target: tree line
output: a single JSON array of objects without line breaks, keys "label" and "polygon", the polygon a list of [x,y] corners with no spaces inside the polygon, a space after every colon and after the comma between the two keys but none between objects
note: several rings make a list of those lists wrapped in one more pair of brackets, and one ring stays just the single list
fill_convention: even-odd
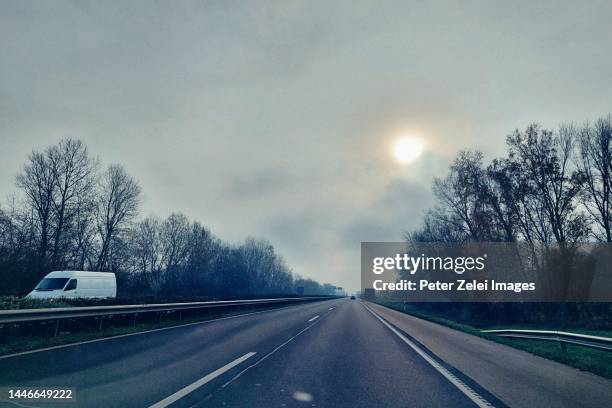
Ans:
[{"label": "tree line", "polygon": [[524,130],[516,130],[506,138],[506,155],[485,163],[483,153],[476,150],[461,151],[451,164],[447,175],[435,178],[433,183],[436,205],[425,214],[422,228],[404,234],[407,240],[413,242],[447,242],[490,241],[569,245],[587,241],[612,242],[612,117],[608,116],[583,125],[566,124],[554,130],[544,128],[537,124],[531,124]]},{"label": "tree line", "polygon": [[[583,125],[567,124],[554,129],[547,129],[535,123],[506,136],[506,154],[485,163],[484,154],[477,150],[466,150],[458,153],[444,176],[436,177],[433,182],[435,205],[424,215],[421,228],[404,233],[408,246],[419,247],[420,243],[516,242],[517,251],[527,255],[523,267],[536,273],[546,268],[554,272],[559,279],[551,283],[567,286],[562,290],[569,291],[577,288],[567,285],[572,276],[585,276],[581,283],[588,282],[588,276],[594,264],[588,262],[588,258],[577,256],[575,251],[587,243],[612,243],[612,116],[607,116]],[[481,303],[431,302],[412,304],[416,310],[477,327],[508,324],[532,324],[538,327],[558,329],[573,328],[610,329],[610,303],[566,302],[540,303]],[[609,255],[609,246],[596,245],[601,248]],[[590,288],[581,286],[587,295]]]},{"label": "tree line", "polygon": [[267,240],[250,238],[240,245],[232,245],[221,240],[199,222],[189,220],[184,214],[174,213],[164,219],[154,216],[140,217],[142,193],[139,183],[119,164],[103,168],[81,140],[68,138],[43,150],[33,150],[16,179],[17,192],[0,209],[0,295],[22,295],[30,291],[43,276],[53,270],[88,270],[117,272],[120,295],[128,297],[140,296],[191,297],[229,297],[255,295],[306,294],[335,294],[335,286],[294,275],[284,260]]}]

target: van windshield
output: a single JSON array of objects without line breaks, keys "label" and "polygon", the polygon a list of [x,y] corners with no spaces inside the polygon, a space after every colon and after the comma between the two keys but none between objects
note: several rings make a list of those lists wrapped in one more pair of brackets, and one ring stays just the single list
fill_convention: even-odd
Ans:
[{"label": "van windshield", "polygon": [[35,288],[36,291],[48,291],[62,289],[65,285],[69,279],[67,278],[44,278]]}]

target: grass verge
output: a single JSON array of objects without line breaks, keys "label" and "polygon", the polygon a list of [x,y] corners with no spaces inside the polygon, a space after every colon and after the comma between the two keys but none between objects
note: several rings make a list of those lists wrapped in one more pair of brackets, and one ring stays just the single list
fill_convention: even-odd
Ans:
[{"label": "grass verge", "polygon": [[[402,302],[375,301],[379,304],[404,313],[474,335],[519,349],[578,369],[596,374],[606,378],[612,378],[612,352],[567,344],[567,351],[563,352],[559,343],[550,341],[505,338],[481,332],[481,329],[420,311],[408,304],[405,308]],[[603,336],[612,337],[612,332],[604,331],[572,330],[572,332]],[[482,329],[517,329],[526,327],[510,326],[493,326]]]}]

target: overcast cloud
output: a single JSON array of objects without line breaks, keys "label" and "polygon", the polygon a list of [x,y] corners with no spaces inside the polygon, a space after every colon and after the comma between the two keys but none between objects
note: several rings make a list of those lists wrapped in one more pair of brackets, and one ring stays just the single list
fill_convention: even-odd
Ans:
[{"label": "overcast cloud", "polygon": [[[298,274],[356,289],[359,284],[359,250],[361,241],[401,239],[403,231],[417,227],[424,211],[432,204],[431,179],[442,173],[458,149],[479,148],[490,158],[503,153],[505,135],[535,120],[550,128],[562,122],[592,119],[611,111],[612,5],[606,2],[354,2],[236,2],[224,1],[136,2],[42,2],[0,1],[0,194],[3,198],[15,191],[14,178],[32,148],[42,148],[68,136],[82,138],[104,163],[122,162],[141,183],[146,196],[143,212],[164,216],[176,210],[204,223],[223,239],[238,242],[251,235],[268,238]],[[419,132],[428,142],[428,150],[416,163],[400,167],[389,154],[390,141],[403,131]]]}]

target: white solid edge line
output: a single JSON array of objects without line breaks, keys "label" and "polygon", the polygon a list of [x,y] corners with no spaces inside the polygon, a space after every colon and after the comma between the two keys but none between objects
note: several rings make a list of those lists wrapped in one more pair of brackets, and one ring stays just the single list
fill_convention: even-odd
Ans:
[{"label": "white solid edge line", "polygon": [[432,358],[413,342],[407,338],[388,323],[369,307],[364,302],[362,305],[396,335],[416,352],[427,362],[448,380],[479,407],[484,408],[490,408],[494,406],[481,396],[462,381]]},{"label": "white solid edge line", "polygon": [[317,315],[308,320],[308,322],[311,322],[319,318],[321,316]]},{"label": "white solid edge line", "polygon": [[[0,360],[25,355],[41,352],[76,346],[110,340],[127,337],[134,336],[168,330],[185,327],[209,323],[241,317],[264,313],[281,310],[282,309],[270,309],[223,317],[215,319],[206,320],[183,324],[136,332],[119,335],[100,338],[78,342],[70,343],[33,350],[29,350],[5,355],[0,355]],[[291,308],[292,305],[286,306]]]},{"label": "white solid edge line", "polygon": [[152,405],[148,408],[164,408],[182,398],[192,392],[238,365],[256,354],[255,352],[249,352],[233,361],[214,371],[191,384],[181,389],[175,393]]}]

